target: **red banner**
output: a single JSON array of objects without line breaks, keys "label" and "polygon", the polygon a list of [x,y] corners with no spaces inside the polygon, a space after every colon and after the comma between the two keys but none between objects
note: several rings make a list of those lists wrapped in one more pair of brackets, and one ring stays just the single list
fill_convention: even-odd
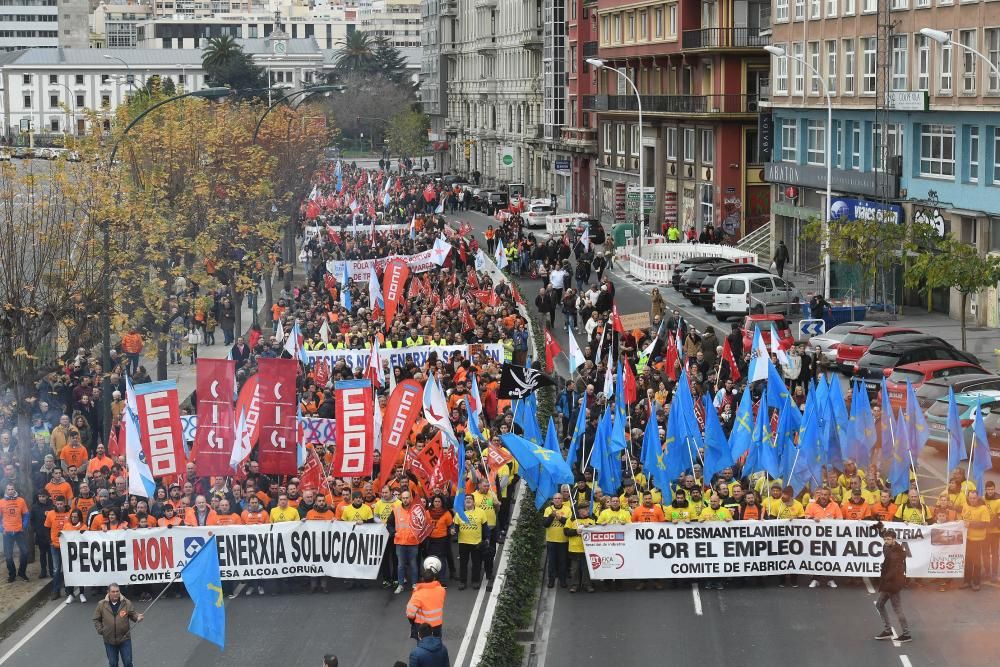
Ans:
[{"label": "red banner", "polygon": [[234,414],[238,420],[240,414],[246,414],[246,427],[248,431],[251,449],[256,443],[259,435],[260,415],[259,379],[256,374],[249,377],[240,390],[237,402],[234,410]]},{"label": "red banner", "polygon": [[544,332],[544,342],[546,361],[546,372],[551,373],[554,369],[555,359],[562,351],[557,341],[549,329],[545,327]]},{"label": "red banner", "polygon": [[319,489],[323,484],[325,476],[321,461],[312,446],[308,444],[306,460],[300,479],[300,485],[302,490],[311,489]]},{"label": "red banner", "polygon": [[373,466],[374,436],[374,409],[373,388],[370,380],[346,380],[335,383],[336,424],[336,449],[331,474],[335,476],[354,477],[363,477],[371,475]]},{"label": "red banner", "polygon": [[194,456],[197,476],[223,476],[231,474],[230,459],[235,437],[235,429],[233,405],[235,362],[230,359],[197,359],[197,380],[196,389],[198,402],[197,406],[198,424],[195,437]]},{"label": "red banner", "polygon": [[415,380],[409,379],[398,383],[388,401],[382,423],[382,432],[381,436],[382,450],[379,486],[384,485],[391,476],[400,450],[404,447],[410,432],[422,409],[423,386]]},{"label": "red banner", "polygon": [[297,474],[297,419],[296,378],[298,367],[298,360],[261,358],[258,363],[260,417],[259,422],[259,458],[260,472],[267,474],[292,475]]},{"label": "red banner", "polygon": [[152,474],[156,478],[181,474],[185,470],[186,458],[183,443],[183,428],[181,424],[178,394],[175,380],[141,384],[136,387],[136,404],[144,453]]},{"label": "red banner", "polygon": [[385,326],[387,330],[391,325],[399,305],[404,299],[404,289],[410,270],[406,261],[398,258],[390,261],[386,266],[383,278],[383,294],[386,312],[385,317]]}]

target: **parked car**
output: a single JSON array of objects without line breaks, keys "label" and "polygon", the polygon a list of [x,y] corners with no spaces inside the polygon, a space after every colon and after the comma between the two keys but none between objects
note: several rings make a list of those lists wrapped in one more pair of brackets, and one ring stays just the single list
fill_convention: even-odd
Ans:
[{"label": "parked car", "polygon": [[720,277],[728,275],[748,273],[769,273],[766,268],[751,264],[743,264],[731,263],[717,266],[708,273],[695,294],[695,302],[703,307],[706,312],[712,312],[714,308],[714,302],[715,286]]},{"label": "parked car", "polygon": [[509,203],[509,199],[506,192],[496,191],[480,191],[480,210],[484,213],[491,216],[500,210],[508,207]]},{"label": "parked car", "polygon": [[698,265],[711,263],[715,264],[726,260],[721,257],[694,257],[681,260],[677,268],[673,271],[671,279],[673,288],[677,291],[681,291],[682,287],[682,276],[687,270]]},{"label": "parked car", "polygon": [[716,318],[723,322],[732,316],[741,316],[749,314],[761,314],[781,312],[788,315],[798,310],[803,297],[800,291],[783,278],[766,273],[742,273],[722,277],[715,283],[714,308]]},{"label": "parked car", "polygon": [[918,403],[922,410],[928,410],[940,397],[947,397],[950,387],[956,394],[964,392],[991,389],[1000,390],[1000,376],[992,374],[974,374],[972,375],[959,375],[939,378],[926,381],[919,387],[915,389]]},{"label": "parked car", "polygon": [[751,349],[755,329],[760,328],[763,343],[770,348],[770,334],[772,324],[778,335],[780,348],[787,350],[795,344],[789,324],[782,315],[768,314],[752,314],[745,317],[741,327],[743,335],[743,348],[745,352]]},{"label": "parked car", "polygon": [[949,343],[940,338],[925,334],[918,333],[894,336],[873,343],[855,365],[855,374],[864,380],[868,393],[874,396],[880,389],[885,369],[893,369],[899,366],[923,361],[942,360],[962,361],[978,365],[978,360],[972,355],[956,349]]},{"label": "parked car", "polygon": [[857,361],[867,352],[868,348],[873,342],[882,338],[906,334],[921,333],[915,329],[904,327],[894,327],[878,326],[874,327],[863,327],[847,334],[837,346],[836,351],[836,370],[849,375],[854,373]]},{"label": "parked car", "polygon": [[28,147],[24,146],[19,146],[14,148],[13,155],[14,158],[23,159],[31,159],[34,153],[32,149]]},{"label": "parked car", "polygon": [[546,223],[546,217],[555,213],[555,209],[551,205],[551,201],[546,199],[533,199],[526,205],[525,210],[522,215],[524,222],[524,226],[528,228],[544,228]]},{"label": "parked car", "polygon": [[682,277],[680,292],[694,304],[697,292],[706,276],[716,267],[731,263],[729,260],[721,259],[715,262],[698,264],[689,268]]},{"label": "parked car", "polygon": [[[980,405],[983,411],[983,419],[988,441],[988,447],[993,458],[1000,458],[1000,390],[977,390],[956,394],[955,398],[965,441],[967,455],[971,453],[972,446],[974,410]],[[947,396],[937,400],[927,411],[925,415],[928,426],[928,444],[947,451],[948,445],[947,421],[949,408],[949,400]]]},{"label": "parked car", "polygon": [[890,403],[894,409],[898,409],[906,404],[906,385],[908,381],[916,391],[927,381],[932,379],[987,374],[986,370],[979,365],[962,361],[936,359],[932,360],[901,365],[891,369],[884,369],[887,379],[886,386]]},{"label": "parked car", "polygon": [[593,218],[589,218],[577,222],[572,228],[575,234],[575,238],[578,239],[582,236],[585,224],[589,227],[589,236],[591,243],[598,245],[603,245],[606,240],[606,234],[601,224],[600,220]]},{"label": "parked car", "polygon": [[888,324],[876,321],[866,321],[862,320],[843,323],[834,327],[822,334],[809,338],[809,344],[810,348],[819,347],[828,362],[835,363],[836,359],[836,346],[850,333],[858,329],[868,327],[878,327],[889,326]]}]

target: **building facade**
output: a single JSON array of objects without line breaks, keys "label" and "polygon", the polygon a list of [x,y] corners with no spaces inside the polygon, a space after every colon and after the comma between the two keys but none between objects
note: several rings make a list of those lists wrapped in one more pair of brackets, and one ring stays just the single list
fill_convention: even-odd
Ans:
[{"label": "building facade", "polygon": [[[696,0],[597,0],[597,56],[632,79],[642,99],[643,127],[639,127],[637,96],[626,79],[613,69],[592,67],[584,74],[594,78],[595,95],[583,99],[585,108],[597,113],[598,144],[594,213],[607,222],[638,221],[639,164],[643,162],[642,184],[653,199],[645,205],[649,230],[660,231],[669,223],[700,232],[707,227],[722,228],[731,241],[769,221],[769,190],[762,178],[763,162],[758,150],[758,111],[769,94],[769,58],[762,48],[770,42],[768,36],[770,6],[745,0],[700,1]],[[637,188],[633,198],[628,197],[629,188]]]},{"label": "building facade", "polygon": [[597,23],[596,0],[567,0],[566,98],[565,122],[561,129],[559,151],[552,163],[554,178],[553,192],[560,194],[561,208],[576,212],[588,212],[596,210],[593,195],[594,164],[597,154],[596,114],[585,108],[583,101],[593,94],[595,80],[585,59],[597,55]]},{"label": "building facade", "polygon": [[[1000,251],[1000,124],[997,119],[1000,80],[985,62],[956,45],[942,45],[920,34],[920,28],[931,26],[949,33],[954,41],[982,52],[994,64],[1000,63],[1000,8],[985,2],[954,3],[931,0],[892,0],[889,21],[880,20],[873,0],[810,0],[808,4],[775,2],[773,43],[816,67],[829,91],[833,109],[832,128],[828,128],[822,82],[799,64],[778,57],[773,60],[773,151],[766,168],[774,202],[773,240],[784,239],[792,255],[791,265],[811,272],[822,261],[815,243],[802,240],[804,224],[825,214],[826,132],[832,132],[830,208],[837,216],[849,210],[863,211],[879,224],[903,224],[914,220],[933,223],[939,232],[975,246],[982,253]],[[968,316],[983,325],[999,325],[997,290],[988,290],[970,301]],[[835,264],[830,275],[834,297],[857,293],[859,280],[853,267]],[[933,296],[932,308],[958,317],[958,296],[944,291]],[[904,293],[898,274],[891,290],[898,304],[907,301],[927,306],[927,298]],[[890,23],[893,29],[879,34],[879,26]]]}]

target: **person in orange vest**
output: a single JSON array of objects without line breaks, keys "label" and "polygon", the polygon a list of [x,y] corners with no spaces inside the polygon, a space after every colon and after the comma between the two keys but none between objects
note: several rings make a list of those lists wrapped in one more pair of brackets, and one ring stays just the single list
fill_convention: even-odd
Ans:
[{"label": "person in orange vest", "polygon": [[144,342],[140,333],[133,328],[126,334],[122,337],[122,348],[126,355],[128,364],[127,365],[129,375],[134,375],[138,370],[140,358],[143,350]]},{"label": "person in orange vest", "polygon": [[421,582],[416,584],[407,605],[406,615],[410,622],[410,635],[411,639],[417,639],[417,629],[422,623],[431,626],[432,636],[441,637],[443,625],[443,616],[445,600],[447,591],[437,579],[436,573],[429,569],[425,569],[422,574]]},{"label": "person in orange vest", "polygon": [[415,589],[417,584],[417,558],[420,541],[412,523],[413,502],[410,490],[403,490],[399,496],[399,504],[394,506],[388,522],[387,527],[394,540],[398,562],[396,595],[402,593],[407,583]]},{"label": "person in orange vest", "polygon": [[[7,483],[5,489],[5,493],[0,503],[0,513],[2,513],[3,537],[3,547],[8,573],[8,583],[15,581],[15,575],[25,581],[29,581],[26,572],[28,557],[28,548],[26,530],[30,514],[28,506],[24,499],[20,497],[13,483]],[[19,560],[16,572],[13,557],[15,544],[19,551]]]},{"label": "person in orange vest", "polygon": [[216,512],[209,506],[204,495],[198,495],[195,500],[195,506],[186,509],[184,523],[188,526],[202,526],[217,525],[218,519]]}]

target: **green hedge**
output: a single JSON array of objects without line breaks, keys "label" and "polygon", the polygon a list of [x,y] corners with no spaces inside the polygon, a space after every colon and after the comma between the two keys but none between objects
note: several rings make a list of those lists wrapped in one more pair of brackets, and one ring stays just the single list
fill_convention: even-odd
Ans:
[{"label": "green hedge", "polygon": [[[479,667],[521,667],[523,660],[525,646],[517,641],[517,632],[531,624],[534,609],[540,589],[545,530],[541,522],[541,515],[534,509],[535,495],[526,488],[517,525],[503,547],[508,553],[505,578]],[[556,391],[551,386],[538,391],[538,419],[541,432],[545,434],[549,418],[554,412]],[[537,355],[544,355],[544,336],[542,323],[529,311]],[[520,285],[511,277],[512,284],[520,291]]]}]

